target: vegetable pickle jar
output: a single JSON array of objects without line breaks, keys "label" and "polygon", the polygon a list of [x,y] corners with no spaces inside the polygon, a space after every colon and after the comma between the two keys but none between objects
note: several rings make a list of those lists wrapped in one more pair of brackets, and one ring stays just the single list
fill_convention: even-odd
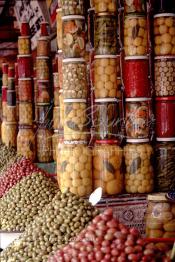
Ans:
[{"label": "vegetable pickle jar", "polygon": [[127,139],[127,144],[124,149],[125,164],[126,168],[125,179],[125,189],[127,193],[149,193],[153,192],[154,184],[154,176],[152,163],[153,161],[153,149],[151,145],[149,143],[149,139]]},{"label": "vegetable pickle jar", "polygon": [[94,3],[95,13],[105,13],[103,12],[111,13],[115,13],[117,10],[117,1],[115,0],[94,0]]},{"label": "vegetable pickle jar", "polygon": [[175,107],[175,97],[171,96],[173,97],[157,97],[156,100],[156,109],[155,113],[156,119],[156,136],[162,138],[164,138],[175,137],[175,121],[174,117]]},{"label": "vegetable pickle jar", "polygon": [[63,49],[62,47],[64,57],[67,58],[74,58],[83,57],[85,52],[85,17],[81,16],[76,16],[70,15],[72,16],[66,16],[62,17],[63,25]]},{"label": "vegetable pickle jar", "polygon": [[146,56],[148,51],[148,40],[147,21],[146,16],[138,15],[128,15],[125,17],[124,24],[124,45],[125,55],[128,56]]},{"label": "vegetable pickle jar", "polygon": [[32,102],[33,100],[33,85],[32,78],[19,78],[18,81],[18,86],[19,84],[18,91],[19,101],[22,102]]},{"label": "vegetable pickle jar", "polygon": [[94,44],[95,48],[95,54],[98,55],[116,55],[117,51],[117,23],[116,14],[106,13],[101,13],[95,16],[95,40]]},{"label": "vegetable pickle jar", "polygon": [[60,91],[59,82],[59,75],[56,71],[54,74],[53,72],[53,77],[54,91],[54,104],[55,106],[59,106],[59,89]]},{"label": "vegetable pickle jar", "polygon": [[59,100],[60,114],[60,128],[63,128],[64,126],[64,108],[65,108],[63,95],[63,91],[61,90],[60,89],[59,96]]},{"label": "vegetable pickle jar", "polygon": [[19,126],[19,130],[17,138],[17,152],[18,154],[23,156],[31,160],[31,161],[35,161],[36,157],[36,150],[35,135],[33,130],[33,126],[21,125]]},{"label": "vegetable pickle jar", "polygon": [[144,14],[146,13],[146,1],[144,0],[124,0],[124,8],[125,14],[129,14],[134,13],[139,14],[137,13]]},{"label": "vegetable pickle jar", "polygon": [[171,55],[175,55],[175,14],[171,13],[165,13],[161,14],[158,14],[154,16],[154,51],[156,56],[162,56]]},{"label": "vegetable pickle jar", "polygon": [[123,74],[124,80],[124,87],[125,97],[131,98],[138,97],[150,97],[150,90],[149,71],[149,64],[148,57],[146,56],[128,56],[130,57],[125,57],[124,66],[124,76]]},{"label": "vegetable pickle jar", "polygon": [[117,144],[118,143],[114,140],[97,140],[94,147],[93,154],[93,189],[97,189],[97,188],[101,187],[104,195],[113,195],[122,193],[123,189],[123,175],[121,170],[122,164],[122,159],[123,155],[122,150]]},{"label": "vegetable pickle jar", "polygon": [[38,104],[35,106],[36,110],[36,114],[35,121],[40,124],[48,124],[52,119],[52,106],[50,104],[46,103],[42,103]]},{"label": "vegetable pickle jar", "polygon": [[7,122],[16,122],[17,121],[16,118],[16,106],[11,106],[7,105],[7,110],[6,114],[7,112],[6,117]]},{"label": "vegetable pickle jar", "polygon": [[18,66],[18,74],[19,78],[30,78],[32,75],[32,56],[30,55],[18,55],[18,60],[17,58]]},{"label": "vegetable pickle jar", "polygon": [[151,99],[150,98],[146,98],[142,97],[144,98],[127,98],[125,99],[126,103],[125,107],[126,111],[125,114],[126,114],[125,118],[126,126],[126,132],[127,138],[131,138],[135,139],[140,138],[147,138],[149,137],[149,133],[150,111],[150,103]]},{"label": "vegetable pickle jar", "polygon": [[53,158],[52,151],[52,132],[48,129],[44,127],[39,127],[36,134],[37,146],[37,158],[39,162],[44,163],[52,162]]},{"label": "vegetable pickle jar", "polygon": [[58,67],[59,81],[59,86],[61,90],[63,87],[63,70],[62,72],[63,64],[63,54],[62,50],[59,50],[57,56]]},{"label": "vegetable pickle jar", "polygon": [[38,80],[37,95],[37,100],[36,98],[37,103],[50,103],[51,101],[51,93],[50,95],[51,91],[50,93],[51,89],[50,82],[49,80]]},{"label": "vegetable pickle jar", "polygon": [[19,124],[22,125],[32,125],[33,123],[33,107],[32,103],[22,102],[20,102],[19,105]]},{"label": "vegetable pickle jar", "polygon": [[68,189],[74,194],[79,196],[81,197],[90,195],[92,191],[92,153],[91,149],[87,146],[86,142],[82,141],[79,143],[80,141],[70,144],[62,144],[60,150],[59,148],[58,166],[59,166],[58,170],[58,174],[57,174],[61,192],[63,192],[63,193]]},{"label": "vegetable pickle jar", "polygon": [[57,16],[57,43],[58,49],[62,50],[62,44],[63,46],[62,39],[62,10],[61,8],[56,10]]},{"label": "vegetable pickle jar", "polygon": [[61,131],[59,130],[54,130],[54,133],[52,137],[52,145],[53,155],[53,159],[56,163],[57,159],[58,149],[59,143],[63,141],[63,135]]},{"label": "vegetable pickle jar", "polygon": [[60,129],[61,128],[60,123],[60,107],[54,107],[53,110],[53,128],[56,129]]},{"label": "vegetable pickle jar", "polygon": [[85,10],[84,9],[84,1],[82,0],[72,0],[66,1],[68,0],[63,0],[61,1],[62,3],[61,5],[62,9],[62,13],[64,16],[73,15],[84,15]]},{"label": "vegetable pickle jar", "polygon": [[49,57],[45,56],[39,56],[41,57],[36,57],[36,66],[37,70],[36,68],[37,74],[37,80],[49,80],[50,76],[50,69],[49,65],[50,65]]},{"label": "vegetable pickle jar", "polygon": [[88,138],[87,127],[87,104],[85,99],[64,99],[64,136],[65,140],[85,140]]},{"label": "vegetable pickle jar", "polygon": [[37,42],[37,56],[42,57],[40,56],[48,57],[50,54],[50,42],[48,37],[47,36],[43,36],[39,38]]},{"label": "vegetable pickle jar", "polygon": [[147,196],[148,204],[146,216],[146,236],[150,238],[175,238],[175,202],[168,199],[164,193],[159,193],[155,194],[152,194]]},{"label": "vegetable pickle jar", "polygon": [[86,99],[87,97],[87,84],[86,65],[85,60],[82,58],[73,58],[71,59],[64,59],[63,62],[63,94],[65,99]]},{"label": "vegetable pickle jar", "polygon": [[175,56],[157,56],[159,57],[155,57],[154,65],[155,79],[155,90],[156,96],[175,96]]},{"label": "vegetable pickle jar", "polygon": [[31,53],[31,43],[30,36],[19,36],[18,39],[18,54],[21,55],[30,55]]},{"label": "vegetable pickle jar", "polygon": [[101,98],[115,98],[117,94],[117,65],[118,65],[117,61],[117,57],[113,55],[104,55],[102,56],[98,55],[100,56],[95,56],[94,65],[94,79],[95,93],[95,97],[96,99]]},{"label": "vegetable pickle jar", "polygon": [[119,134],[120,117],[119,116],[119,104],[117,99],[113,98],[114,99],[108,98],[104,99],[95,99],[95,110],[94,114],[95,118],[94,120],[95,134],[96,139],[107,139],[116,138]]},{"label": "vegetable pickle jar", "polygon": [[5,145],[8,147],[15,147],[16,149],[17,143],[17,123],[15,122],[6,122],[5,135]]},{"label": "vegetable pickle jar", "polygon": [[6,142],[6,119],[3,119],[1,125],[1,139],[3,144],[7,143]]},{"label": "vegetable pickle jar", "polygon": [[156,174],[155,179],[155,183],[156,191],[161,192],[167,192],[175,189],[175,175],[174,177],[175,171],[175,138],[156,138],[157,142],[154,149],[155,149],[155,155],[156,161],[155,168]]}]

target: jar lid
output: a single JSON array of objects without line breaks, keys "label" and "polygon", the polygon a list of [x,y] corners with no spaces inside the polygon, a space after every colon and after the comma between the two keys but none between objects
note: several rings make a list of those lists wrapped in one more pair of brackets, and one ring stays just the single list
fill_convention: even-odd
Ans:
[{"label": "jar lid", "polygon": [[85,63],[85,59],[81,58],[70,58],[66,59],[63,59],[63,63],[71,63],[69,62],[73,63],[80,62]]},{"label": "jar lid", "polygon": [[21,102],[20,100],[19,105],[22,104],[30,104],[32,107],[33,103],[32,102],[22,101]]},{"label": "jar lid", "polygon": [[80,103],[78,102],[86,103],[87,102],[86,99],[64,99],[64,103]]},{"label": "jar lid", "polygon": [[57,50],[59,51],[56,53],[60,54],[64,52],[62,50]]},{"label": "jar lid", "polygon": [[154,59],[157,60],[161,60],[168,59],[172,60],[175,59],[175,56],[155,56]]},{"label": "jar lid", "polygon": [[45,40],[48,41],[49,41],[49,37],[47,36],[42,36],[38,38],[38,41],[42,40],[40,41],[44,40],[45,42]]},{"label": "jar lid", "polygon": [[138,102],[151,101],[151,98],[141,97],[137,98],[126,98],[125,101],[128,102]]},{"label": "jar lid", "polygon": [[158,101],[166,101],[164,102],[169,101],[175,101],[175,96],[170,96],[168,97],[156,97],[155,100]]},{"label": "jar lid", "polygon": [[106,102],[118,102],[118,99],[116,98],[103,98],[99,99],[95,99],[96,104],[97,103]]},{"label": "jar lid", "polygon": [[18,36],[18,39],[30,39],[30,36]]},{"label": "jar lid", "polygon": [[8,80],[15,80],[15,77],[8,77]]},{"label": "jar lid", "polygon": [[25,58],[32,57],[32,55],[30,54],[26,54],[28,55],[17,55],[17,58]]},{"label": "jar lid", "polygon": [[103,13],[96,13],[97,18],[98,17],[103,16],[116,16],[116,13],[112,12],[114,13],[105,12],[101,12]]},{"label": "jar lid", "polygon": [[120,143],[116,140],[96,140],[95,143],[98,144],[110,144],[111,145]]},{"label": "jar lid", "polygon": [[2,89],[8,89],[8,86],[2,86]]},{"label": "jar lid", "polygon": [[148,56],[127,56],[123,59],[126,60],[148,60]]},{"label": "jar lid", "polygon": [[175,17],[175,14],[173,13],[160,13],[162,14],[158,14],[154,15],[154,18],[165,17]]},{"label": "jar lid", "polygon": [[111,58],[116,59],[117,57],[117,55],[96,55],[95,54],[94,59],[100,59]]},{"label": "jar lid", "polygon": [[175,137],[164,138],[160,138],[158,137],[157,136],[156,141],[161,142],[171,142],[175,141]]},{"label": "jar lid", "polygon": [[147,143],[151,141],[147,138],[143,139],[126,139],[126,142],[129,143]]},{"label": "jar lid", "polygon": [[15,122],[8,122],[10,121],[7,122],[6,120],[5,124],[8,125],[17,125],[19,123]]},{"label": "jar lid", "polygon": [[155,194],[150,194],[147,196],[147,200],[150,201],[166,201],[164,200],[168,201],[166,197],[166,194],[164,193],[157,193]]},{"label": "jar lid", "polygon": [[51,104],[49,103],[37,103],[36,105],[37,107],[44,106],[51,106]]},{"label": "jar lid", "polygon": [[63,21],[68,20],[75,20],[73,19],[85,20],[85,17],[80,15],[72,15],[68,16],[63,16],[62,19]]},{"label": "jar lid", "polygon": [[47,80],[37,80],[38,83],[49,83],[51,81]]},{"label": "jar lid", "polygon": [[36,59],[49,59],[51,57],[45,56],[37,56]]},{"label": "jar lid", "polygon": [[83,140],[72,140],[70,141],[64,140],[64,144],[67,145],[86,145],[89,143],[87,141]]},{"label": "jar lid", "polygon": [[63,89],[60,89],[59,92],[61,95],[63,93]]},{"label": "jar lid", "polygon": [[8,88],[7,93],[15,93],[17,91],[14,89],[10,90],[12,89],[9,90]]},{"label": "jar lid", "polygon": [[19,129],[33,129],[33,126],[31,125],[25,125],[19,124]]},{"label": "jar lid", "polygon": [[19,81],[27,81],[32,80],[32,78],[18,78]]},{"label": "jar lid", "polygon": [[54,109],[60,109],[60,107],[58,106],[54,106],[53,110]]}]

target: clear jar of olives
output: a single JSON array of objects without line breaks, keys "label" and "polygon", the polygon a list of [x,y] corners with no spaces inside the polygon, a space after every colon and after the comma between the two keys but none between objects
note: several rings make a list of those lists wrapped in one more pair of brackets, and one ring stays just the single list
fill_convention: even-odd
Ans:
[{"label": "clear jar of olives", "polygon": [[59,150],[58,162],[57,163],[59,167],[58,170],[58,174],[60,189],[63,193],[64,192],[68,189],[73,193],[81,197],[90,195],[92,191],[92,154],[91,149],[86,145],[88,144],[84,141],[76,141],[72,143],[67,143],[61,144],[61,148]]},{"label": "clear jar of olives", "polygon": [[23,156],[31,160],[31,161],[35,161],[36,157],[36,147],[35,138],[35,134],[33,130],[33,126],[21,125],[19,127],[19,130],[17,138],[17,152],[18,154]]},{"label": "clear jar of olives", "polygon": [[62,50],[62,8],[60,8],[56,10],[57,14],[57,45],[60,50]]},{"label": "clear jar of olives", "polygon": [[144,14],[146,13],[146,1],[144,0],[136,0],[138,1],[130,0],[124,0],[124,8],[125,14],[129,14],[133,13],[134,15],[134,13],[139,14],[137,13]]},{"label": "clear jar of olives", "polygon": [[32,103],[24,102],[20,102],[19,105],[19,124],[22,125],[32,125],[33,123],[33,105]]},{"label": "clear jar of olives", "polygon": [[94,0],[94,3],[93,4],[95,9],[95,13],[105,13],[103,12],[111,13],[115,13],[117,10],[117,1],[115,0]]},{"label": "clear jar of olives", "polygon": [[53,161],[52,148],[52,131],[47,128],[41,125],[38,129],[36,134],[37,148],[37,156],[38,162],[45,163],[51,162]]},{"label": "clear jar of olives", "polygon": [[155,179],[155,187],[158,192],[167,192],[175,189],[175,175],[174,177],[175,171],[175,139],[174,137],[172,138],[156,138],[157,142],[154,149],[155,151],[155,161],[156,159],[155,170],[156,174]]},{"label": "clear jar of olives", "polygon": [[4,118],[1,125],[1,139],[3,144],[6,144],[6,122]]},{"label": "clear jar of olives", "polygon": [[8,147],[15,147],[16,149],[17,143],[17,123],[15,122],[6,122],[5,135],[5,145]]},{"label": "clear jar of olives", "polygon": [[60,122],[60,107],[58,106],[59,107],[54,107],[53,110],[53,128],[56,129],[61,129]]},{"label": "clear jar of olives", "polygon": [[158,194],[154,194],[148,195],[148,204],[146,216],[146,236],[150,238],[175,238],[175,202],[167,198],[165,193],[156,193]]},{"label": "clear jar of olives", "polygon": [[104,195],[113,195],[121,193],[123,190],[123,175],[121,171],[123,154],[122,150],[115,140],[97,140],[94,147],[93,152],[93,181],[94,189],[101,187]]},{"label": "clear jar of olives", "polygon": [[66,1],[68,0],[63,0],[61,1],[62,3],[61,5],[62,9],[62,13],[64,16],[75,15],[84,15],[84,1],[82,0],[72,0]]},{"label": "clear jar of olives", "polygon": [[117,99],[105,98],[107,99],[95,99],[95,106],[94,119],[95,135],[96,139],[110,139],[115,138],[120,135],[119,134],[120,119],[119,110],[119,103]]},{"label": "clear jar of olives", "polygon": [[153,162],[153,149],[151,145],[149,143],[149,139],[127,139],[127,144],[124,149],[125,164],[126,168],[125,179],[125,189],[127,193],[149,193],[153,192],[154,184]]},{"label": "clear jar of olives", "polygon": [[52,143],[53,155],[53,159],[56,163],[57,159],[57,157],[60,157],[56,154],[58,154],[58,149],[59,143],[63,141],[63,132],[60,130],[54,130],[54,133],[52,137]]}]

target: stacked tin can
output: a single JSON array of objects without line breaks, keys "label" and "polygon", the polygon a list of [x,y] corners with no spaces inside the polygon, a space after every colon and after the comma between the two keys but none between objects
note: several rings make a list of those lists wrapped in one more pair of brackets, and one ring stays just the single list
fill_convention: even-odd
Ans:
[{"label": "stacked tin can", "polygon": [[148,29],[146,11],[146,1],[140,0],[131,4],[127,1],[124,1],[124,61],[123,70],[125,101],[125,112],[126,144],[124,151],[126,169],[125,178],[125,189],[127,193],[148,193],[153,191],[154,182],[154,178],[152,162],[153,149],[150,143],[151,131],[150,127],[151,117],[151,96],[149,64],[148,53]]},{"label": "stacked tin can", "polygon": [[2,143],[6,144],[5,143],[6,131],[6,120],[7,104],[7,97],[8,81],[8,65],[7,63],[3,63],[2,66],[2,118],[1,131],[1,135]]},{"label": "stacked tin can", "polygon": [[[175,167],[175,123],[174,119],[175,105],[175,13],[172,13],[173,9],[166,5],[164,0],[161,7],[154,15],[154,61],[155,94],[155,105],[156,127],[156,143],[155,147],[156,157],[156,190],[164,192],[175,189],[175,181],[174,177]],[[171,7],[174,7],[173,2]]]},{"label": "stacked tin can", "polygon": [[36,83],[37,88],[35,88],[35,93],[37,90],[36,97],[35,110],[36,114],[35,119],[37,126],[36,138],[37,142],[37,158],[38,162],[45,163],[52,162],[53,159],[52,154],[52,129],[51,125],[52,115],[52,92],[51,69],[50,45],[50,43],[48,28],[48,23],[44,21],[41,25],[41,35],[37,42],[37,46],[36,69]]},{"label": "stacked tin can", "polygon": [[[66,1],[62,0],[62,10],[57,10],[58,26],[57,24],[58,33],[57,37],[59,50],[58,57],[58,68],[60,88],[59,100],[60,102],[60,116],[61,124],[63,124],[64,136],[63,144],[59,143],[57,154],[57,170],[58,181],[61,191],[63,192],[68,189],[72,192],[80,196],[88,196],[92,191],[92,154],[91,150],[88,146],[89,134],[87,112],[87,90],[86,63],[84,58],[85,52],[85,29],[84,0]],[[62,30],[62,38],[59,31],[59,24],[61,24]],[[58,18],[61,13],[62,20]],[[64,111],[64,117],[62,114]]]},{"label": "stacked tin can", "polygon": [[19,129],[17,139],[17,150],[18,154],[22,155],[34,161],[36,158],[36,151],[35,134],[33,128],[33,78],[32,80],[33,73],[32,60],[31,49],[30,30],[29,25],[26,21],[21,24],[21,35],[18,39],[18,60],[17,58],[18,66],[18,89],[19,111]]}]

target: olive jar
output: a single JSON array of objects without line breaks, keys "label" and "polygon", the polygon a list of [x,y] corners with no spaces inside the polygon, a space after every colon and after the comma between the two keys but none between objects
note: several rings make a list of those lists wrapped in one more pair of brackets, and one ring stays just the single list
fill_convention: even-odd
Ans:
[{"label": "olive jar", "polygon": [[17,122],[6,122],[5,135],[5,145],[8,147],[12,147],[16,148],[17,144]]},{"label": "olive jar", "polygon": [[154,175],[152,161],[153,163],[153,149],[151,145],[149,143],[149,139],[127,139],[127,143],[125,147],[124,146],[125,167],[126,167],[125,174],[125,189],[127,193],[150,193],[153,191],[154,183]]},{"label": "olive jar", "polygon": [[100,187],[102,188],[103,195],[113,195],[122,193],[123,189],[123,183],[122,164],[123,152],[121,148],[115,140],[96,140],[95,145],[93,151],[93,188],[94,190]]},{"label": "olive jar", "polygon": [[36,136],[37,154],[37,156],[38,162],[45,163],[47,163],[52,162],[53,158],[52,151],[52,134],[51,130],[50,130],[44,126],[40,125],[40,126],[37,131]]},{"label": "olive jar", "polygon": [[92,2],[94,2],[93,4],[95,9],[95,13],[105,13],[103,12],[115,13],[117,10],[117,1],[115,0],[95,0]]}]

